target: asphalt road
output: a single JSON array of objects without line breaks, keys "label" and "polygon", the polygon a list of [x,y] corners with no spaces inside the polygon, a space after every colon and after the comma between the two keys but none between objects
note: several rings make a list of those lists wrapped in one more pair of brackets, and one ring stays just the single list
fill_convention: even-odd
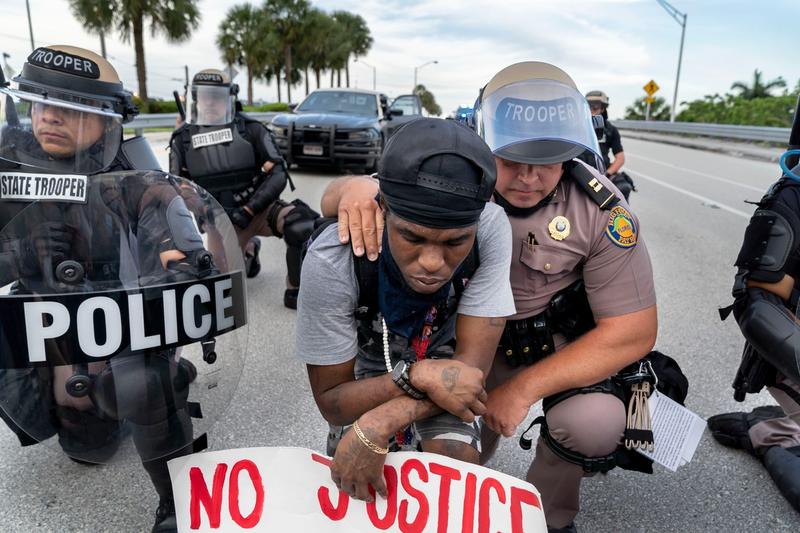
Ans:
[{"label": "asphalt road", "polygon": [[[641,234],[652,256],[658,293],[660,327],[657,348],[677,359],[691,380],[687,406],[705,418],[716,413],[772,403],[768,394],[748,398],[744,406],[732,400],[730,384],[741,351],[741,338],[733,321],[720,322],[716,309],[729,303],[735,256],[752,207],[743,201],[757,199],[778,174],[776,165],[645,141],[629,140],[625,143],[629,170],[639,188],[630,200],[641,221]],[[617,470],[585,481],[578,524],[582,532],[703,532],[707,531],[790,532],[800,531],[800,516],[785,502],[756,458],[719,446],[706,432],[692,462],[673,473],[657,466],[653,476]],[[212,449],[257,446],[295,445],[324,451],[325,425],[312,400],[304,368],[294,358],[295,313],[282,307],[285,270],[283,242],[267,238],[262,249],[263,272],[248,283],[250,322],[246,366],[231,406],[209,435]],[[0,492],[5,502],[0,508],[0,529],[7,531],[149,531],[157,500],[143,471],[134,462],[90,468],[74,464],[50,446],[19,447],[13,434],[0,424]],[[518,448],[516,438],[505,440],[489,467],[523,477],[533,453]],[[329,173],[293,171],[299,194],[311,205],[318,205],[320,194],[333,175]],[[160,158],[165,159],[165,138],[152,139]]]}]

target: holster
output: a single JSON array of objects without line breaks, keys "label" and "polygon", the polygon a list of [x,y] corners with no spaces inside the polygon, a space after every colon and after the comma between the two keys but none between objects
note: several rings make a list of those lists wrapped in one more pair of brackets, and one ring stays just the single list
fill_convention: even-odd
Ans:
[{"label": "holster", "polygon": [[734,399],[739,402],[743,402],[747,393],[758,393],[765,387],[774,385],[776,380],[776,370],[771,364],[762,358],[749,342],[745,342],[742,355],[741,361],[736,373],[732,386],[734,389]]}]

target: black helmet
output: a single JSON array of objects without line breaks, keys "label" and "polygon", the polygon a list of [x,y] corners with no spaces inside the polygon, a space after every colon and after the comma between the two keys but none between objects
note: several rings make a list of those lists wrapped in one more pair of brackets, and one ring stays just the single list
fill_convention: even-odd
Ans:
[{"label": "black helmet", "polygon": [[204,69],[193,76],[191,89],[190,123],[201,126],[212,126],[223,125],[231,123],[236,110],[235,104],[239,88],[237,84],[233,83],[227,73],[217,69]]},{"label": "black helmet", "polygon": [[609,99],[606,93],[602,91],[596,90],[586,93],[586,99],[589,104],[598,103],[602,104],[604,108],[608,107],[609,103]]},{"label": "black helmet", "polygon": [[18,76],[9,82],[0,81],[0,158],[15,164],[51,171],[84,174],[97,172],[109,166],[117,154],[122,138],[122,124],[131,121],[138,113],[130,92],[124,89],[116,71],[108,61],[91,51],[71,46],[55,45],[36,49],[31,53]]}]

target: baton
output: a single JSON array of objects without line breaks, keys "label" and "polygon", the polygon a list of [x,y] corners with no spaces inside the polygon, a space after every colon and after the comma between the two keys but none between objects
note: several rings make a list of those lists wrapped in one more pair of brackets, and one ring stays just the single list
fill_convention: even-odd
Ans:
[{"label": "baton", "polygon": [[179,94],[177,90],[173,91],[173,96],[182,122],[186,122],[186,117],[185,110],[181,101]]}]

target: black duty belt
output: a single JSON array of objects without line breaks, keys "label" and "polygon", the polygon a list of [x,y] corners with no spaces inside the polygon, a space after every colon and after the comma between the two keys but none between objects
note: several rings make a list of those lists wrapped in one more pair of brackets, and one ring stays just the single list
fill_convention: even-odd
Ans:
[{"label": "black duty belt", "polygon": [[562,334],[568,340],[573,340],[594,328],[595,322],[586,294],[584,282],[580,279],[555,294],[549,303],[546,310],[534,316],[523,319],[507,321],[499,346],[510,366],[530,365],[542,359],[555,351],[553,334]]}]

